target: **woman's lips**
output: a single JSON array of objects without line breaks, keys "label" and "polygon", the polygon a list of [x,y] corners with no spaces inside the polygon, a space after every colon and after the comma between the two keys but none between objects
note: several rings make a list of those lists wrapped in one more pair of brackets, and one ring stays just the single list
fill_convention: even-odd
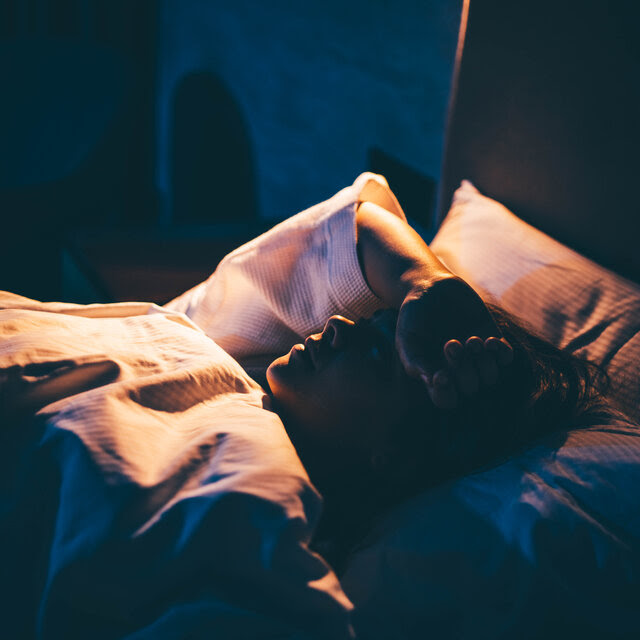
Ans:
[{"label": "woman's lips", "polygon": [[312,356],[310,350],[306,349],[304,344],[297,344],[293,346],[291,352],[291,356],[297,360],[299,360],[307,366],[314,369],[314,361]]},{"label": "woman's lips", "polygon": [[320,352],[320,341],[316,339],[306,338],[304,345],[304,350],[313,367],[317,369],[319,364]]}]

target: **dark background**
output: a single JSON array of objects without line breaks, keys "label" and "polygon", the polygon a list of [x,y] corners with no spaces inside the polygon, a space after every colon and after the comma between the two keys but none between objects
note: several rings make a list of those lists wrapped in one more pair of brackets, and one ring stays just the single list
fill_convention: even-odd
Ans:
[{"label": "dark background", "polygon": [[178,1],[4,0],[0,1],[0,207],[1,225],[0,288],[35,298],[84,302],[141,299],[163,302],[205,277],[225,252],[277,221],[333,194],[366,169],[385,173],[410,218],[428,233],[440,167],[445,116],[461,5],[461,0],[365,1],[326,0],[322,3],[182,0]]}]

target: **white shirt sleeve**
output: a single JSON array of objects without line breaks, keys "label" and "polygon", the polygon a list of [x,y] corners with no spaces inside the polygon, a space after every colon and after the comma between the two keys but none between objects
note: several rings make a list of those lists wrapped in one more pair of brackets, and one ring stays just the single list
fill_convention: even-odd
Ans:
[{"label": "white shirt sleeve", "polygon": [[168,309],[184,313],[211,338],[236,359],[248,356],[285,352],[293,344],[311,333],[321,330],[328,317],[337,314],[354,319],[368,316],[383,305],[366,284],[357,258],[355,217],[358,202],[372,201],[405,219],[401,207],[382,176],[364,172],[355,182],[332,197],[288,219],[227,255],[208,279],[167,304]]}]

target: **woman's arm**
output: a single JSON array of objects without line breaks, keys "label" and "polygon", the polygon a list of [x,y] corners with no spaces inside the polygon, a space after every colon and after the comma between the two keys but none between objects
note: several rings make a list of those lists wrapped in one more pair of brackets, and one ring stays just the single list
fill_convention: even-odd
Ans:
[{"label": "woman's arm", "polygon": [[407,294],[419,287],[428,288],[440,280],[455,277],[433,253],[419,235],[405,222],[387,210],[371,202],[362,202],[358,208],[356,215],[357,250],[362,272],[371,290],[390,307],[399,309]]},{"label": "woman's arm", "polygon": [[468,284],[447,269],[433,253],[419,235],[406,223],[376,204],[364,201],[358,208],[356,216],[358,257],[363,274],[371,290],[388,306],[399,310],[395,344],[408,375],[422,379],[434,404],[442,408],[455,407],[461,397],[472,396],[484,386],[497,383],[500,367],[511,362],[512,350],[500,333],[482,299]]}]

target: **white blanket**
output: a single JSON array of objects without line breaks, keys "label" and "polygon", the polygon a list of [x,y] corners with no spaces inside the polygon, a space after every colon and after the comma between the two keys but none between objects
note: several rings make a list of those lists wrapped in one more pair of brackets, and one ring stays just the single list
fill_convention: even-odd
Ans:
[{"label": "white blanket", "polygon": [[321,501],[301,464],[278,416],[269,410],[268,397],[232,357],[286,349],[337,311],[354,317],[380,306],[365,284],[357,263],[354,222],[356,203],[362,196],[390,207],[395,200],[382,179],[367,174],[331,200],[302,213],[230,255],[211,278],[164,309],[145,303],[84,306],[37,302],[9,294],[0,294],[0,416],[3,421],[2,517],[3,627],[10,637],[69,638],[162,638],[166,637],[267,638],[319,637],[334,640],[353,637],[349,620],[352,607],[328,565],[307,546],[320,513]]},{"label": "white blanket", "polygon": [[[3,415],[11,415],[12,429],[27,430],[17,451],[30,469],[18,466],[10,479],[15,492],[4,501],[3,526],[7,528],[4,590],[41,574],[39,589],[25,610],[24,591],[18,589],[7,613],[17,632],[27,633],[31,616],[37,616],[37,633],[42,638],[174,637],[170,629],[179,629],[178,638],[206,628],[217,637],[258,638],[317,628],[325,638],[348,637],[349,603],[327,565],[306,548],[321,505],[277,415],[263,408],[269,400],[231,357],[200,331],[169,314],[95,317],[96,307],[87,309],[90,318],[71,308],[73,315],[4,294],[0,299],[0,357],[3,373]],[[19,418],[45,401],[37,427]]]}]

